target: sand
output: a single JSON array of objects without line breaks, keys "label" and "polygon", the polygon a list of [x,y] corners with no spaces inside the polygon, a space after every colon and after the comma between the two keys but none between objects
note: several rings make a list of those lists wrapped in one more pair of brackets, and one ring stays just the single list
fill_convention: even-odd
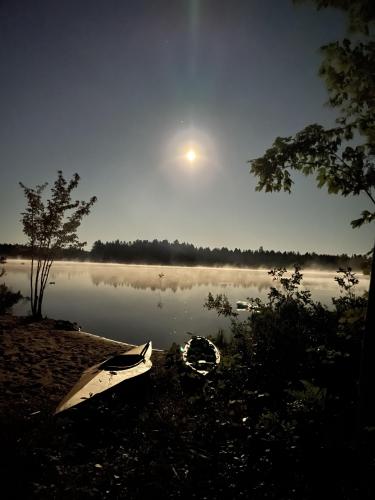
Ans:
[{"label": "sand", "polygon": [[[0,415],[5,416],[15,414],[19,417],[23,415],[27,416],[40,411],[53,412],[58,403],[79,378],[83,370],[111,356],[128,350],[132,345],[102,338],[85,332],[57,329],[62,326],[56,321],[49,319],[36,322],[28,318],[5,315],[0,317]],[[154,364],[163,358],[163,352],[158,351],[153,353],[152,360]],[[65,328],[73,327],[66,322]]]}]

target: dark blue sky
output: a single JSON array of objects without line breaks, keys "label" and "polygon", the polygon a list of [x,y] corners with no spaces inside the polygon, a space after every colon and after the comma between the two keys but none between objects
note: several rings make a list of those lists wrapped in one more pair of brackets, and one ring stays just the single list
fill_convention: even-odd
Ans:
[{"label": "dark blue sky", "polygon": [[[46,181],[53,182],[59,168],[67,177],[77,171],[83,178],[77,196],[85,199],[94,194],[98,196],[98,203],[83,224],[80,235],[91,244],[95,240],[176,239],[206,246],[218,246],[328,252],[366,252],[372,244],[373,228],[351,229],[350,221],[369,206],[365,198],[339,198],[317,189],[312,178],[297,177],[293,195],[255,193],[256,180],[248,172],[247,160],[261,155],[276,136],[292,134],[310,123],[334,124],[335,113],[324,105],[327,96],[324,85],[317,75],[320,58],[318,49],[323,44],[343,36],[345,29],[344,17],[337,11],[315,11],[311,5],[296,6],[289,0],[155,0],[19,1],[3,0],[0,4],[0,142],[1,180],[0,190],[1,242],[18,242],[24,240],[19,219],[25,204],[18,180],[30,186]],[[197,151],[197,160],[192,164],[182,157],[191,146]]]}]

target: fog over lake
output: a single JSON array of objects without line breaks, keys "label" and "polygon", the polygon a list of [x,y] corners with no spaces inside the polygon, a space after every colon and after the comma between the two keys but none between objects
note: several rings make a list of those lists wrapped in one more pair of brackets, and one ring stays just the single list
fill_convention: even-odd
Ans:
[{"label": "fog over lake", "polygon": [[[218,318],[216,312],[206,310],[203,306],[209,292],[213,294],[225,293],[234,307],[237,300],[244,300],[248,297],[260,297],[265,299],[273,282],[266,269],[245,269],[131,265],[70,262],[56,262],[52,267],[48,283],[45,296],[43,314],[51,318],[75,321],[86,331],[112,339],[137,344],[151,339],[157,348],[168,348],[172,342],[182,343],[189,338],[188,332],[200,335],[215,334],[220,326],[229,329],[230,321],[225,318]],[[336,272],[304,270],[304,288],[310,289],[314,298],[331,307],[331,297],[339,295],[339,288],[334,280]],[[2,280],[15,291],[20,290],[23,295],[29,296],[29,284],[30,262],[25,260],[9,260],[5,266],[6,274]],[[23,301],[12,309],[15,314],[28,314],[30,307],[28,301]],[[358,294],[368,289],[368,277],[358,274],[360,282],[356,289]],[[242,312],[241,317],[246,318],[246,313]]]}]

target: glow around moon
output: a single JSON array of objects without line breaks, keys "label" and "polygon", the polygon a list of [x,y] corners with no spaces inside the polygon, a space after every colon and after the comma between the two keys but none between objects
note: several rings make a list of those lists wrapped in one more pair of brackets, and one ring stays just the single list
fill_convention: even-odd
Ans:
[{"label": "glow around moon", "polygon": [[186,153],[186,159],[191,163],[192,163],[196,160],[197,156],[195,150],[191,149]]},{"label": "glow around moon", "polygon": [[219,154],[216,142],[212,136],[208,132],[191,125],[171,132],[166,138],[165,147],[160,167],[169,182],[176,186],[186,189],[199,189],[211,183],[218,170],[221,168],[219,164]]}]

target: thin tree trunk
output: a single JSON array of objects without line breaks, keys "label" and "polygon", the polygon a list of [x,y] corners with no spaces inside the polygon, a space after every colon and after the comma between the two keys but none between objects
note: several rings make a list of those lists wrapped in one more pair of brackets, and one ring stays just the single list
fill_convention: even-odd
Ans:
[{"label": "thin tree trunk", "polygon": [[43,266],[43,268],[40,281],[40,288],[38,302],[38,316],[42,318],[42,307],[44,296],[45,289],[47,284],[51,266],[52,266],[53,262],[53,258],[48,258],[44,261]]},{"label": "thin tree trunk", "polygon": [[[33,229],[32,228],[31,240],[31,260],[32,260],[31,264],[30,285],[30,295],[31,307],[32,315],[34,315],[34,302],[33,289],[34,269],[34,258],[35,252],[34,237],[34,229]],[[34,228],[34,213],[32,211],[32,222],[31,226]]]},{"label": "thin tree trunk", "polygon": [[373,470],[370,463],[373,462],[374,442],[373,432],[369,431],[375,427],[375,390],[374,386],[375,382],[375,244],[374,246],[372,260],[367,308],[364,333],[362,342],[359,385],[359,407],[358,436],[357,440],[360,463],[360,498],[371,498],[371,485],[373,481]]},{"label": "thin tree trunk", "polygon": [[42,306],[44,295],[45,288],[47,283],[50,268],[52,264],[51,255],[51,251],[49,247],[51,239],[49,236],[47,243],[46,238],[43,242],[43,250],[45,254],[41,270],[39,290],[39,295],[37,303],[37,315],[40,319],[42,316]]},{"label": "thin tree trunk", "polygon": [[360,431],[366,427],[375,426],[375,390],[374,386],[375,382],[375,244],[372,255],[372,260],[367,308],[364,333],[362,342],[361,359],[359,385],[359,401]]},{"label": "thin tree trunk", "polygon": [[46,272],[47,260],[43,261],[42,269],[40,277],[39,295],[38,298],[38,308],[37,313],[39,318],[42,318],[42,306],[44,294],[44,290],[46,285],[46,278],[45,274]]},{"label": "thin tree trunk", "polygon": [[34,301],[33,288],[34,270],[34,251],[32,248],[32,260],[31,265],[30,284],[30,293],[31,309],[33,316],[34,314]]},{"label": "thin tree trunk", "polygon": [[34,287],[34,301],[33,316],[37,318],[40,318],[38,303],[39,296],[40,282],[40,275],[41,263],[40,256],[38,256],[37,270],[36,273]]}]

